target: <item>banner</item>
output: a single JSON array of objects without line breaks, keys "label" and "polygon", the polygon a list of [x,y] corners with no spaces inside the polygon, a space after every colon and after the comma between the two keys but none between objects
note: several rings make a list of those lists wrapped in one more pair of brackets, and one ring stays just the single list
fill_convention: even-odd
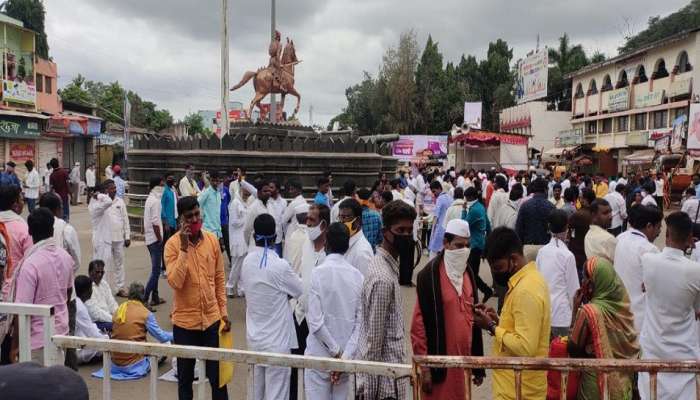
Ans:
[{"label": "banner", "polygon": [[35,148],[33,143],[16,143],[10,145],[10,159],[17,163],[22,163],[28,160],[34,160],[35,156]]},{"label": "banner", "polygon": [[671,147],[671,151],[680,151],[682,147],[682,142],[684,137],[685,137],[687,117],[686,115],[681,115],[674,120],[672,124]]},{"label": "banner", "polygon": [[689,123],[688,131],[687,148],[689,150],[700,150],[700,104],[696,103],[690,104]]},{"label": "banner", "polygon": [[464,102],[464,124],[471,128],[477,129],[481,129],[482,113],[482,102]]},{"label": "banner", "polygon": [[635,99],[634,108],[640,108],[647,107],[659,105],[662,103],[664,95],[664,90],[657,90],[650,92],[645,92],[635,95]]},{"label": "banner", "polygon": [[416,135],[401,135],[399,140],[392,144],[392,151],[394,158],[404,162],[413,161],[419,158],[447,158],[447,147],[448,138],[446,135],[442,136]]},{"label": "banner", "polygon": [[535,53],[520,61],[518,68],[518,75],[516,85],[516,96],[518,104],[542,98],[547,96],[548,73],[548,50],[546,49]]},{"label": "banner", "polygon": [[19,117],[3,116],[0,119],[0,138],[20,138],[35,139],[40,136],[40,129],[39,122]]},{"label": "banner", "polygon": [[3,80],[3,100],[13,102],[34,105],[36,101],[36,89],[34,84],[30,84],[26,82]]},{"label": "banner", "polygon": [[629,109],[629,88],[622,88],[608,92],[608,111],[613,112],[624,111]]}]

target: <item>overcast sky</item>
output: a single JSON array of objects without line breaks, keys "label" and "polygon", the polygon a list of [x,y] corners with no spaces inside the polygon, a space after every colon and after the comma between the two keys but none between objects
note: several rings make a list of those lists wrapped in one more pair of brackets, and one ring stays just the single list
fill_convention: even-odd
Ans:
[{"label": "overcast sky", "polygon": [[[538,33],[543,45],[556,46],[557,38],[566,31],[575,43],[582,43],[588,52],[599,50],[608,56],[617,54],[616,50],[628,32],[635,33],[645,28],[648,16],[668,14],[684,6],[688,0],[575,0],[494,0],[484,1],[446,0],[432,1],[398,0],[278,0],[277,28],[295,41],[298,57],[304,61],[297,68],[296,87],[302,96],[301,121],[308,124],[309,106],[313,105],[313,122],[325,124],[345,106],[345,88],[361,80],[363,71],[377,73],[384,49],[396,43],[400,32],[412,28],[417,32],[421,51],[429,33],[437,41],[446,60],[458,61],[462,53],[484,57],[489,42],[501,37],[514,47],[516,59],[535,47]],[[91,80],[114,81],[167,109],[178,119],[193,111],[218,108],[220,93],[220,0],[44,0],[51,57],[58,63],[60,88],[80,73]],[[270,31],[270,0],[229,0],[230,42],[230,83],[236,83],[245,71],[266,65]],[[248,104],[253,95],[252,84],[234,93],[230,98]],[[286,109],[291,112],[295,99],[288,97]]]}]

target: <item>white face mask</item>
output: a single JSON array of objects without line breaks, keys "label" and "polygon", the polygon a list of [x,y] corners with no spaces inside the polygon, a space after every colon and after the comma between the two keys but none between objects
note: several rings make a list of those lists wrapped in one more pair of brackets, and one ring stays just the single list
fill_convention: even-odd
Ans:
[{"label": "white face mask", "polygon": [[444,255],[444,262],[446,269],[446,273],[450,281],[460,296],[462,295],[463,276],[467,266],[467,262],[469,255],[469,248],[465,248],[453,250],[445,250]]},{"label": "white face mask", "polygon": [[308,227],[307,225],[307,234],[309,238],[311,241],[315,241],[322,233],[321,224],[319,223],[320,224],[314,227]]}]

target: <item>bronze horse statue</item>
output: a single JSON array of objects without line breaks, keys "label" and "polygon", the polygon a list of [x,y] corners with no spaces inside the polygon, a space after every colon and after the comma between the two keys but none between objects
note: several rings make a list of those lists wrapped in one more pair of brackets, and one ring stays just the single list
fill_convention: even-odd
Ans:
[{"label": "bronze horse statue", "polygon": [[230,89],[232,91],[239,89],[253,79],[253,84],[256,94],[250,104],[248,112],[248,118],[251,118],[253,109],[256,106],[262,111],[260,103],[269,93],[281,94],[281,101],[282,109],[284,109],[285,98],[287,94],[297,97],[297,103],[292,118],[297,114],[300,108],[301,96],[294,87],[294,73],[296,64],[301,62],[297,58],[293,41],[288,40],[280,59],[280,75],[281,85],[274,82],[273,70],[272,66],[261,68],[256,71],[246,71],[243,76],[240,82]]}]

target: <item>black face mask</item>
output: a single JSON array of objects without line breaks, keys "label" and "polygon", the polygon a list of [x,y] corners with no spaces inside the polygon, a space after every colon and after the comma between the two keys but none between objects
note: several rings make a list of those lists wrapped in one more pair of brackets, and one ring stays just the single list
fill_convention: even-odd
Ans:
[{"label": "black face mask", "polygon": [[415,242],[412,235],[399,235],[392,233],[394,237],[393,242],[391,242],[392,245],[399,254],[399,258],[406,257],[410,256],[410,252],[415,245]]},{"label": "black face mask", "polygon": [[[512,273],[509,271],[504,272],[492,273],[492,275],[494,282],[498,285],[502,287],[508,287],[508,283],[510,278],[512,277]],[[511,263],[509,259],[509,269],[510,270]]]}]

